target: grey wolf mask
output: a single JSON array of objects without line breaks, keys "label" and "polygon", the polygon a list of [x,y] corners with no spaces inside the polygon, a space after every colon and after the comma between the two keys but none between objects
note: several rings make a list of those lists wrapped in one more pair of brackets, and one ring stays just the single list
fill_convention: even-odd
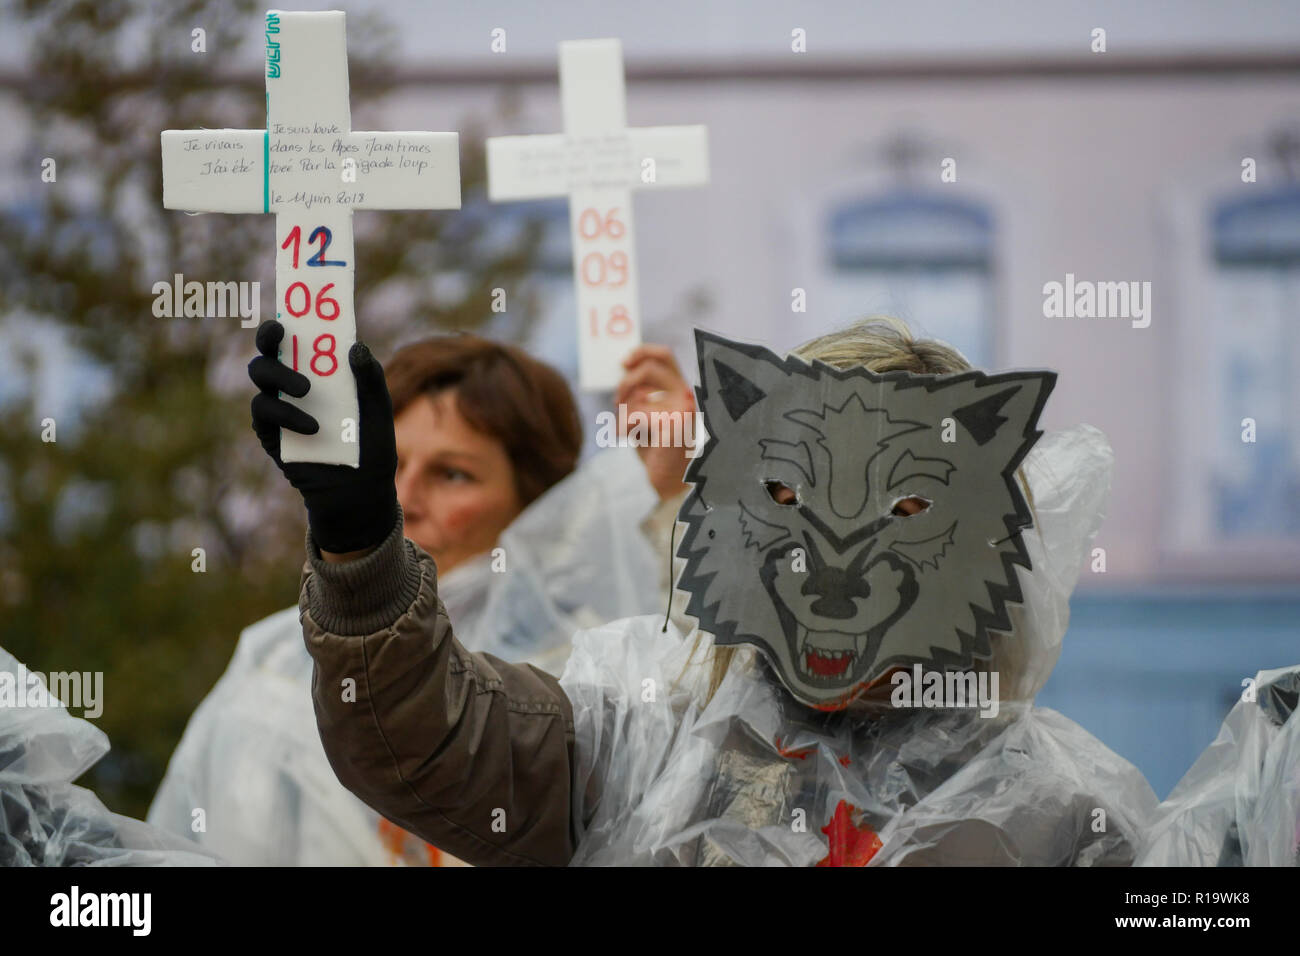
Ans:
[{"label": "grey wolf mask", "polygon": [[[692,594],[687,609],[719,645],[753,644],[763,652],[787,688],[802,703],[823,710],[840,710],[895,666],[964,670],[991,656],[989,631],[1011,631],[1006,605],[1023,601],[1015,566],[1031,569],[1020,532],[1033,522],[1014,472],[1041,434],[1035,427],[1057,375],[1049,371],[931,375],[834,368],[696,330],[700,383],[696,393],[710,440],[685,472],[693,487],[678,516],[688,527],[677,553],[687,562],[678,585]],[[895,503],[911,496],[930,503],[910,517],[893,514]],[[772,491],[783,485],[796,495],[784,505]]]}]

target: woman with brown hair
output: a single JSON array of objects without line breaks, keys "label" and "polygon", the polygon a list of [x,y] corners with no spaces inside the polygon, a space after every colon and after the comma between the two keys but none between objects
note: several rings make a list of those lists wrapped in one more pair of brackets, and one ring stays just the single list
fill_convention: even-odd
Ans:
[{"label": "woman with brown hair", "polygon": [[[685,464],[683,448],[608,449],[578,468],[583,431],[569,386],[556,371],[513,346],[463,333],[422,340],[400,349],[389,361],[385,377],[392,401],[394,481],[383,494],[341,503],[332,517],[344,526],[400,504],[410,538],[438,561],[440,598],[462,624],[462,638],[477,650],[528,662],[559,674],[575,630],[612,618],[659,610],[667,598],[643,585],[662,576],[667,546],[649,525],[655,515],[675,510]],[[251,626],[242,634],[230,667],[192,717],[150,811],[149,821],[190,837],[234,863],[252,865],[348,865],[452,862],[386,821],[342,788],[324,756],[310,703],[312,669],[295,606]],[[692,398],[669,353],[647,346],[631,356],[620,399],[635,408],[664,403],[688,408]],[[259,345],[274,352],[278,322],[259,330]],[[676,469],[676,483],[658,478]],[[278,434],[263,436],[278,447]]]}]

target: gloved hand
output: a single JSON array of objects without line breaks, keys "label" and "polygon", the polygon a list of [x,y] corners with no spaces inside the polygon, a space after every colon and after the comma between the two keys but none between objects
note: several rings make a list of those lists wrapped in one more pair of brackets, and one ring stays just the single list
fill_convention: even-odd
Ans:
[{"label": "gloved hand", "polygon": [[251,402],[253,428],[268,454],[304,499],[312,536],[320,550],[336,553],[359,551],[378,545],[391,532],[398,512],[395,488],[396,456],[392,405],[381,366],[364,344],[357,342],[350,348],[348,359],[356,384],[360,414],[359,467],[297,462],[286,464],[280,458],[280,427],[304,434],[315,434],[320,426],[313,417],[279,397],[279,391],[300,399],[310,389],[310,379],[278,361],[277,353],[285,328],[273,319],[259,325],[255,339],[260,354],[249,363],[249,377],[260,390]]}]

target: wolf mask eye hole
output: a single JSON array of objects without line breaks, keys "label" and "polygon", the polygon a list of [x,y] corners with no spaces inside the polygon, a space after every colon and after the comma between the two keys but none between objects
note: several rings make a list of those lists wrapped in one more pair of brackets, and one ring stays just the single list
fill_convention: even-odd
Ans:
[{"label": "wolf mask eye hole", "polygon": [[770,498],[779,505],[793,506],[798,504],[798,495],[793,489],[778,480],[769,480],[764,482],[764,486]]},{"label": "wolf mask eye hole", "polygon": [[920,513],[930,506],[931,502],[923,497],[913,495],[897,500],[893,505],[891,511],[892,516],[907,517]]}]

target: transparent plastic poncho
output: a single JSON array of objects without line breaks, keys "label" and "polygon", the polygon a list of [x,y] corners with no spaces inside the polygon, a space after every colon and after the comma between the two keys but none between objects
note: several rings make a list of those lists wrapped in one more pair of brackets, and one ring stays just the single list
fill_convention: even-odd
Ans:
[{"label": "transparent plastic poncho", "polygon": [[13,700],[0,705],[0,866],[131,866],[214,865],[219,862],[213,855],[172,834],[142,822],[110,811],[92,791],[71,783],[109,752],[108,736],[85,719],[72,716],[48,690],[11,655],[0,648],[0,676],[14,691]]},{"label": "transparent plastic poncho", "polygon": [[[312,701],[312,662],[302,637],[299,610],[295,605],[250,626],[242,634],[229,667],[192,716],[149,812],[149,822],[190,838],[239,865],[453,865],[457,862],[380,817],[338,783],[320,742]],[[499,538],[499,554],[488,554],[439,576],[438,589],[462,645],[515,662],[530,662],[557,675],[563,667],[574,631],[618,617],[655,611],[667,601],[655,586],[668,554],[642,532],[640,525],[654,510],[658,499],[633,448],[602,451],[528,507]],[[204,808],[205,830],[195,831],[194,808]]]},{"label": "transparent plastic poncho", "polygon": [[1300,690],[1300,665],[1296,666],[1259,672],[1253,680],[1253,692],[1237,702],[1227,716],[1217,736],[1160,805],[1137,864],[1151,866],[1300,866],[1300,719],[1295,717]]},{"label": "transparent plastic poncho", "polygon": [[573,865],[1129,865],[1157,801],[1142,773],[1068,718],[1031,704],[1056,662],[1069,617],[1068,599],[1100,522],[1112,463],[1111,449],[1098,429],[1081,426],[1043,437],[1022,464],[1037,521],[1025,534],[1034,570],[1018,569],[1026,601],[1013,613],[1014,632],[994,637],[992,666],[1001,673],[999,714],[988,718],[973,710],[875,708],[826,714],[803,707],[786,692],[757,652],[742,646],[717,691],[708,698],[709,647],[707,637],[685,636],[658,616],[623,620],[579,634],[561,683],[573,703],[578,761],[573,824],[581,835]]}]

